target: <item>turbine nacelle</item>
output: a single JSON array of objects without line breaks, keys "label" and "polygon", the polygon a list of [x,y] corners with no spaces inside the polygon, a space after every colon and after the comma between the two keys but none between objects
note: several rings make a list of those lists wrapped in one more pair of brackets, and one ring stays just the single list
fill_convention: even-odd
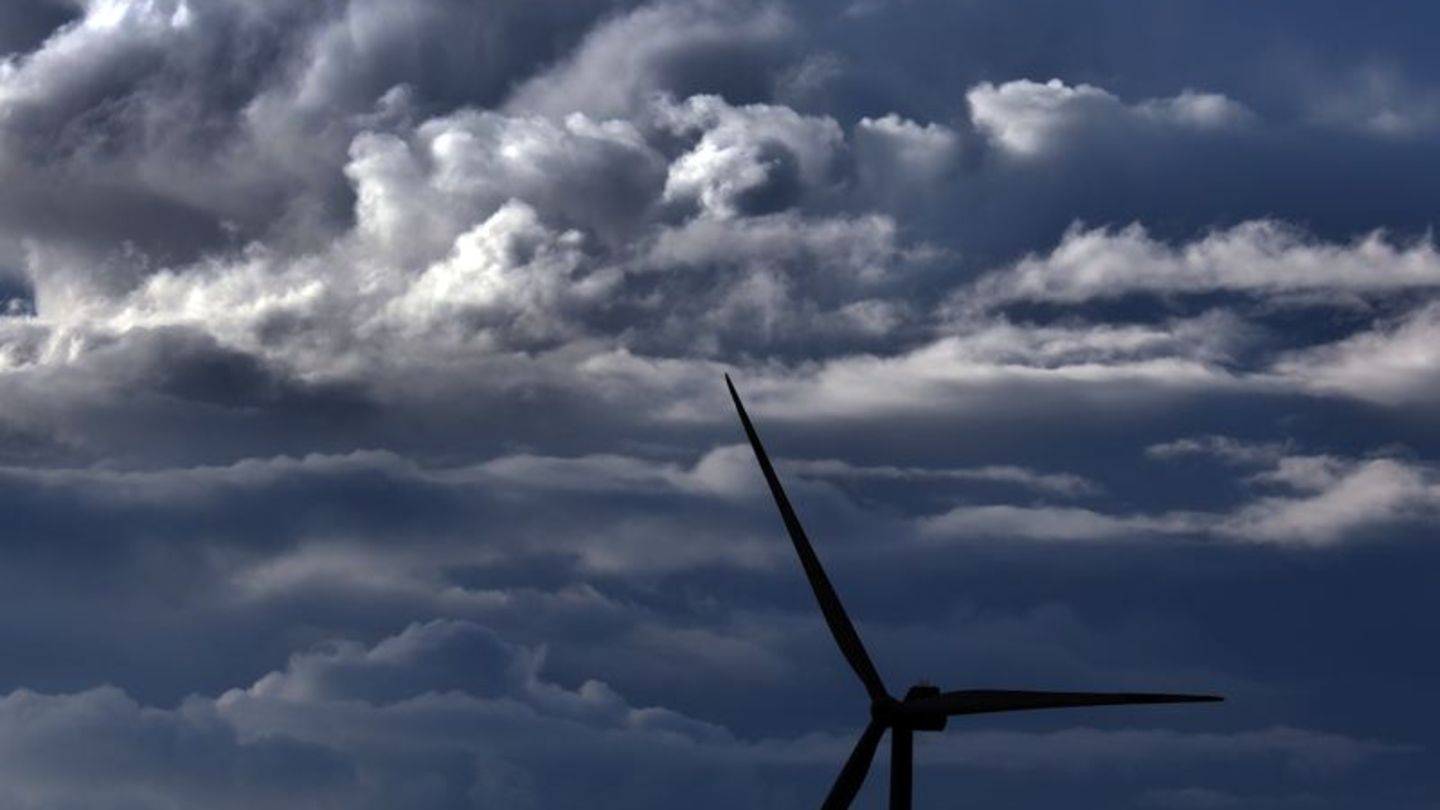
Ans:
[{"label": "turbine nacelle", "polygon": [[899,700],[887,695],[873,701],[870,710],[872,721],[880,724],[887,728],[897,728],[915,731],[942,731],[946,726],[948,719],[945,713],[921,706],[918,701],[939,697],[941,693],[940,688],[926,684],[921,684],[910,688],[903,699]]}]

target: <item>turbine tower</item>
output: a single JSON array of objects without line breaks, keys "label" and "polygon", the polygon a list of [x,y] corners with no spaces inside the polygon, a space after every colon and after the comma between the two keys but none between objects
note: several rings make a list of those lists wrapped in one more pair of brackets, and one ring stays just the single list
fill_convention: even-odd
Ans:
[{"label": "turbine tower", "polygon": [[881,739],[888,730],[891,736],[890,810],[911,810],[913,765],[913,734],[917,731],[943,731],[950,716],[1053,708],[1145,704],[1212,702],[1223,700],[1219,696],[1151,693],[1107,693],[1010,690],[963,690],[942,692],[936,687],[923,684],[911,687],[900,700],[890,695],[845,611],[803,529],[728,373],[725,380],[743,427],[828,626],[845,659],[861,681],[870,698],[870,720],[832,786],[821,810],[844,810],[849,807],[864,782]]}]

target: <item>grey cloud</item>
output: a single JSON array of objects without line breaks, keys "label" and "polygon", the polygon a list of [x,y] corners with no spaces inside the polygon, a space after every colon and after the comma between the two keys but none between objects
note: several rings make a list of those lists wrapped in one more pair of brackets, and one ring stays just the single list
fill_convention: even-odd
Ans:
[{"label": "grey cloud", "polygon": [[939,189],[955,178],[963,148],[959,133],[942,124],[931,122],[923,125],[892,113],[878,118],[861,117],[853,133],[857,180],[867,199],[888,209],[904,208],[932,202]]},{"label": "grey cloud", "polygon": [[667,164],[632,123],[574,115],[560,124],[530,116],[508,116],[487,112],[468,112],[431,120],[418,127],[408,143],[394,135],[364,134],[354,142],[346,174],[356,185],[358,233],[369,243],[387,250],[399,261],[433,257],[469,226],[479,223],[508,201],[517,200],[538,208],[554,225],[580,227],[612,239],[633,234],[658,198]]},{"label": "grey cloud", "polygon": [[88,246],[96,255],[128,240],[166,260],[232,245],[234,234],[254,238],[277,228],[309,241],[347,219],[348,191],[338,179],[347,146],[390,90],[406,85],[415,105],[449,108],[468,102],[494,103],[512,82],[556,56],[551,41],[573,37],[609,5],[601,3],[463,5],[437,0],[404,5],[364,2],[303,6],[279,3],[93,3],[78,22],[14,62],[4,79],[3,168],[8,185],[27,188],[27,206],[3,210],[7,230],[50,241]]},{"label": "grey cloud", "polygon": [[[894,222],[884,217],[739,216],[752,190],[783,207],[812,208],[818,201],[785,196],[806,188],[822,197],[837,192],[836,157],[846,144],[835,122],[771,106],[736,107],[711,96],[680,103],[652,99],[658,122],[699,139],[681,148],[655,140],[655,120],[634,124],[574,117],[564,121],[464,112],[419,125],[412,139],[378,133],[357,138],[348,171],[357,193],[357,226],[352,235],[321,254],[295,261],[261,251],[240,260],[154,274],[131,295],[114,302],[67,288],[54,268],[40,274],[40,322],[69,319],[49,345],[77,345],[70,336],[106,319],[122,331],[135,325],[202,321],[231,345],[308,369],[374,370],[381,345],[409,344],[398,354],[420,362],[474,349],[550,347],[592,336],[607,340],[615,322],[644,320],[655,309],[672,309],[650,329],[630,329],[618,337],[625,345],[646,351],[684,334],[700,352],[724,352],[759,337],[800,352],[826,339],[839,349],[887,345],[921,336],[911,304],[894,296],[915,280],[907,265],[939,261],[944,254],[898,245]],[[1182,255],[1208,257],[1199,290],[1222,288],[1259,253],[1303,267],[1351,254],[1325,246],[1313,248],[1262,222],[1199,242]],[[1095,297],[1167,275],[1165,268],[1128,271],[1126,256],[1164,260],[1167,249],[1134,230],[1118,235],[1090,233],[1095,248],[1065,244],[1051,257],[1082,253],[1104,268],[1122,268],[1094,282]],[[668,173],[664,197],[694,197],[708,214],[678,227],[658,227],[638,261],[587,241],[590,232],[610,241],[638,233],[659,201],[661,171]],[[1196,365],[1194,358],[1155,356],[1126,369],[1078,368],[1073,372],[1228,387],[1234,379],[1213,365],[1223,350]],[[1356,264],[1390,258],[1399,284],[1424,279],[1426,258],[1422,246],[1403,252],[1375,239],[1352,248]],[[979,290],[1023,283],[1031,276],[1069,280],[1072,270],[1028,271],[1033,264],[991,276]],[[861,123],[858,133],[921,133],[945,150],[943,132],[894,121]],[[710,157],[723,163],[732,157],[751,169],[716,184]],[[913,360],[943,352],[943,343],[908,349]],[[1102,356],[1113,352],[1098,346],[1119,334],[1085,337]],[[1173,120],[1178,103],[1144,114]],[[1070,377],[1042,355],[1043,374]],[[1034,376],[1042,370],[1013,368],[1005,376]],[[798,263],[832,264],[811,275]],[[358,275],[371,280],[355,286],[338,278]],[[430,264],[417,278],[408,265]],[[673,272],[689,266],[705,274]]]},{"label": "grey cloud", "polygon": [[1377,61],[1341,69],[1317,69],[1313,79],[1307,83],[1302,94],[1311,118],[1324,125],[1398,139],[1418,138],[1434,132],[1440,124],[1440,95],[1433,86],[1418,84],[1395,65]]},{"label": "grey cloud", "polygon": [[1032,540],[1088,541],[1124,538],[1128,536],[1194,532],[1198,529],[1197,522],[1178,515],[1156,517],[1140,516],[1112,516],[1081,508],[1027,507],[1004,505],[958,507],[940,515],[925,519],[921,525],[922,536],[935,539],[978,537],[991,539],[1012,538]]},{"label": "grey cloud", "polygon": [[667,2],[651,4],[610,20],[591,31],[570,56],[550,70],[519,86],[507,104],[510,109],[562,117],[576,111],[604,118],[633,114],[655,94],[684,96],[719,92],[732,101],[758,100],[768,94],[770,81],[768,70],[784,62],[780,47],[789,40],[793,25],[782,7],[769,2],[716,3],[706,1],[693,3]]},{"label": "grey cloud", "polygon": [[[443,808],[479,801],[548,806],[576,801],[596,790],[619,791],[629,807],[670,806],[674,790],[700,785],[699,806],[725,807],[741,800],[758,800],[772,790],[774,765],[830,763],[848,742],[824,736],[746,741],[712,725],[660,707],[637,707],[595,680],[570,689],[544,679],[537,652],[507,644],[480,626],[459,622],[419,623],[370,647],[337,641],[294,656],[286,667],[216,697],[192,696],[172,711],[143,706],[112,687],[56,697],[17,691],[0,700],[0,744],[12,749],[5,792],[18,800],[53,806],[159,807],[177,798],[223,807],[382,806],[405,797]],[[1402,746],[1326,733],[1282,727],[1224,734],[1078,728],[1049,733],[975,732],[949,735],[940,747],[926,747],[922,761],[958,764],[984,771],[1085,771],[1100,767],[1138,769],[1196,760],[1277,759],[1302,774],[1354,766],[1374,757],[1404,751]],[[54,769],[51,754],[58,746],[90,763],[83,781]],[[651,765],[615,787],[612,773],[638,756]],[[561,778],[545,777],[556,762],[569,764]]]},{"label": "grey cloud", "polygon": [[1207,436],[1181,439],[1148,446],[1144,452],[1152,458],[1167,460],[1191,455],[1212,456],[1228,463],[1249,465],[1253,464],[1264,465],[1283,461],[1289,448],[1281,443],[1261,444],[1249,443],[1225,436]]},{"label": "grey cloud", "polygon": [[[352,763],[332,750],[279,735],[247,739],[220,716],[210,701],[189,700],[173,711],[143,706],[119,690],[108,687],[61,697],[18,690],[0,699],[0,750],[4,751],[5,786],[0,792],[12,807],[161,808],[178,801],[225,808],[343,807],[355,779]],[[72,768],[83,761],[85,776],[78,779]]]},{"label": "grey cloud", "polygon": [[[369,564],[399,572],[412,565],[433,575],[438,569],[507,554],[548,550],[569,553],[603,568],[648,568],[730,561],[771,565],[778,553],[752,541],[670,543],[664,539],[684,510],[658,507],[644,520],[630,514],[626,501],[613,502],[617,493],[634,497],[632,504],[716,501],[716,506],[752,500],[764,506],[746,459],[732,448],[702,455],[692,466],[610,455],[569,458],[510,456],[459,467],[426,468],[391,453],[369,452],[297,458],[250,459],[224,466],[126,471],[122,470],[0,468],[0,488],[29,537],[52,532],[85,543],[92,542],[84,524],[104,525],[106,513],[129,533],[107,532],[111,547],[127,542],[195,542],[197,534],[216,543],[236,542],[245,552],[303,550],[309,541],[330,538],[378,550]],[[573,515],[547,518],[532,511],[533,504],[557,491],[567,492],[575,508],[587,501],[596,512],[591,538],[564,530]],[[350,499],[364,489],[387,493],[383,509],[376,511]],[[347,560],[361,572],[368,566],[364,555]],[[266,548],[252,542],[256,530],[270,538]],[[488,526],[477,543],[471,524]],[[260,504],[283,502],[287,507],[261,511]],[[57,560],[66,557],[63,546],[50,549]]]},{"label": "grey cloud", "polygon": [[[261,678],[254,686],[212,698],[192,697],[173,711],[140,706],[117,690],[105,688],[68,696],[43,696],[17,691],[2,700],[0,734],[12,752],[5,794],[26,806],[164,807],[178,799],[220,807],[381,807],[407,796],[430,806],[468,806],[475,801],[540,801],[545,805],[577,799],[606,779],[607,767],[597,762],[561,782],[548,781],[532,769],[540,762],[588,757],[595,744],[609,739],[613,766],[634,755],[668,759],[672,767],[630,788],[638,806],[650,806],[675,785],[676,771],[719,776],[696,749],[728,738],[722,730],[655,708],[631,708],[602,684],[592,682],[572,691],[537,679],[533,655],[505,645],[472,624],[434,623],[412,628],[367,650],[340,643],[325,651],[296,656],[286,670]],[[487,656],[498,666],[530,670],[518,681],[493,683],[494,693],[439,692],[429,678],[441,672],[453,683],[477,684],[473,665]],[[75,780],[53,767],[58,746],[88,762],[86,780]],[[717,801],[743,796],[744,788],[731,787]]]},{"label": "grey cloud", "polygon": [[[273,5],[243,7],[211,3],[196,11],[177,3],[138,4],[96,3],[88,7],[83,18],[13,64],[5,80],[6,125],[0,136],[6,180],[30,188],[26,209],[6,212],[7,227],[35,238],[102,249],[129,239],[160,252],[225,243],[220,221],[229,220],[255,228],[262,216],[259,209],[281,205],[277,195],[294,189],[299,178],[243,140],[244,107],[271,77],[265,69],[292,52],[310,14]],[[191,182],[197,170],[210,180],[202,186]],[[271,24],[291,39],[267,33]],[[177,171],[177,164],[189,164],[189,171]]]},{"label": "grey cloud", "polygon": [[997,466],[963,469],[938,469],[886,466],[869,467],[853,465],[839,460],[820,460],[780,462],[784,469],[798,474],[823,478],[871,478],[907,481],[945,480],[964,481],[985,481],[1012,484],[1060,496],[1075,497],[1095,493],[1097,486],[1081,476],[1062,473],[1043,473],[1021,467]]},{"label": "grey cloud", "polygon": [[1198,787],[1159,789],[1145,792],[1139,800],[1142,805],[1151,807],[1183,809],[1264,807],[1269,808],[1285,808],[1290,807],[1309,808],[1326,806],[1325,801],[1314,794],[1300,794],[1282,797],[1268,796],[1245,796],[1224,791]]},{"label": "grey cloud", "polygon": [[1135,730],[1105,731],[1080,728],[1038,735],[997,732],[956,735],[926,754],[931,761],[954,762],[977,766],[1031,770],[1046,769],[1050,763],[1063,763],[1063,768],[1083,770],[1127,765],[1133,768],[1138,760],[1189,757],[1245,758],[1257,756],[1274,757],[1291,770],[1316,778],[1327,776],[1335,770],[1354,767],[1371,758],[1411,750],[1402,745],[1294,728],[1279,727],[1231,734],[1180,734],[1164,731]]}]

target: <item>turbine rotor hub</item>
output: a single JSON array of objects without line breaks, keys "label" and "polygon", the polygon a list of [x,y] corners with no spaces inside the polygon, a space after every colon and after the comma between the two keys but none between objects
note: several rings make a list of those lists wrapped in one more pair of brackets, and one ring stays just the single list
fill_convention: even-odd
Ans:
[{"label": "turbine rotor hub", "polygon": [[870,713],[872,720],[888,727],[896,725],[902,710],[902,703],[891,696],[887,695],[873,700],[870,707]]}]

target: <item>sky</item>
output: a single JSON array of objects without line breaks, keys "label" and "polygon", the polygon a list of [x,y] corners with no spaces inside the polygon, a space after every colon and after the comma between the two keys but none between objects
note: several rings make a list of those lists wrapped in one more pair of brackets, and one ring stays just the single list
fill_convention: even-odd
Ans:
[{"label": "sky", "polygon": [[[1440,11],[1430,2],[952,0],[4,0],[0,24],[0,808],[19,810],[816,808],[868,717],[865,693],[831,643],[729,403],[722,375],[732,373],[837,587],[892,692],[911,686],[1221,693],[1225,704],[1071,710],[962,718],[917,740],[916,807],[1412,810],[1439,808],[1440,555],[1433,529],[1440,507],[1440,56],[1432,45]],[[855,807],[885,806],[885,752]]]}]

